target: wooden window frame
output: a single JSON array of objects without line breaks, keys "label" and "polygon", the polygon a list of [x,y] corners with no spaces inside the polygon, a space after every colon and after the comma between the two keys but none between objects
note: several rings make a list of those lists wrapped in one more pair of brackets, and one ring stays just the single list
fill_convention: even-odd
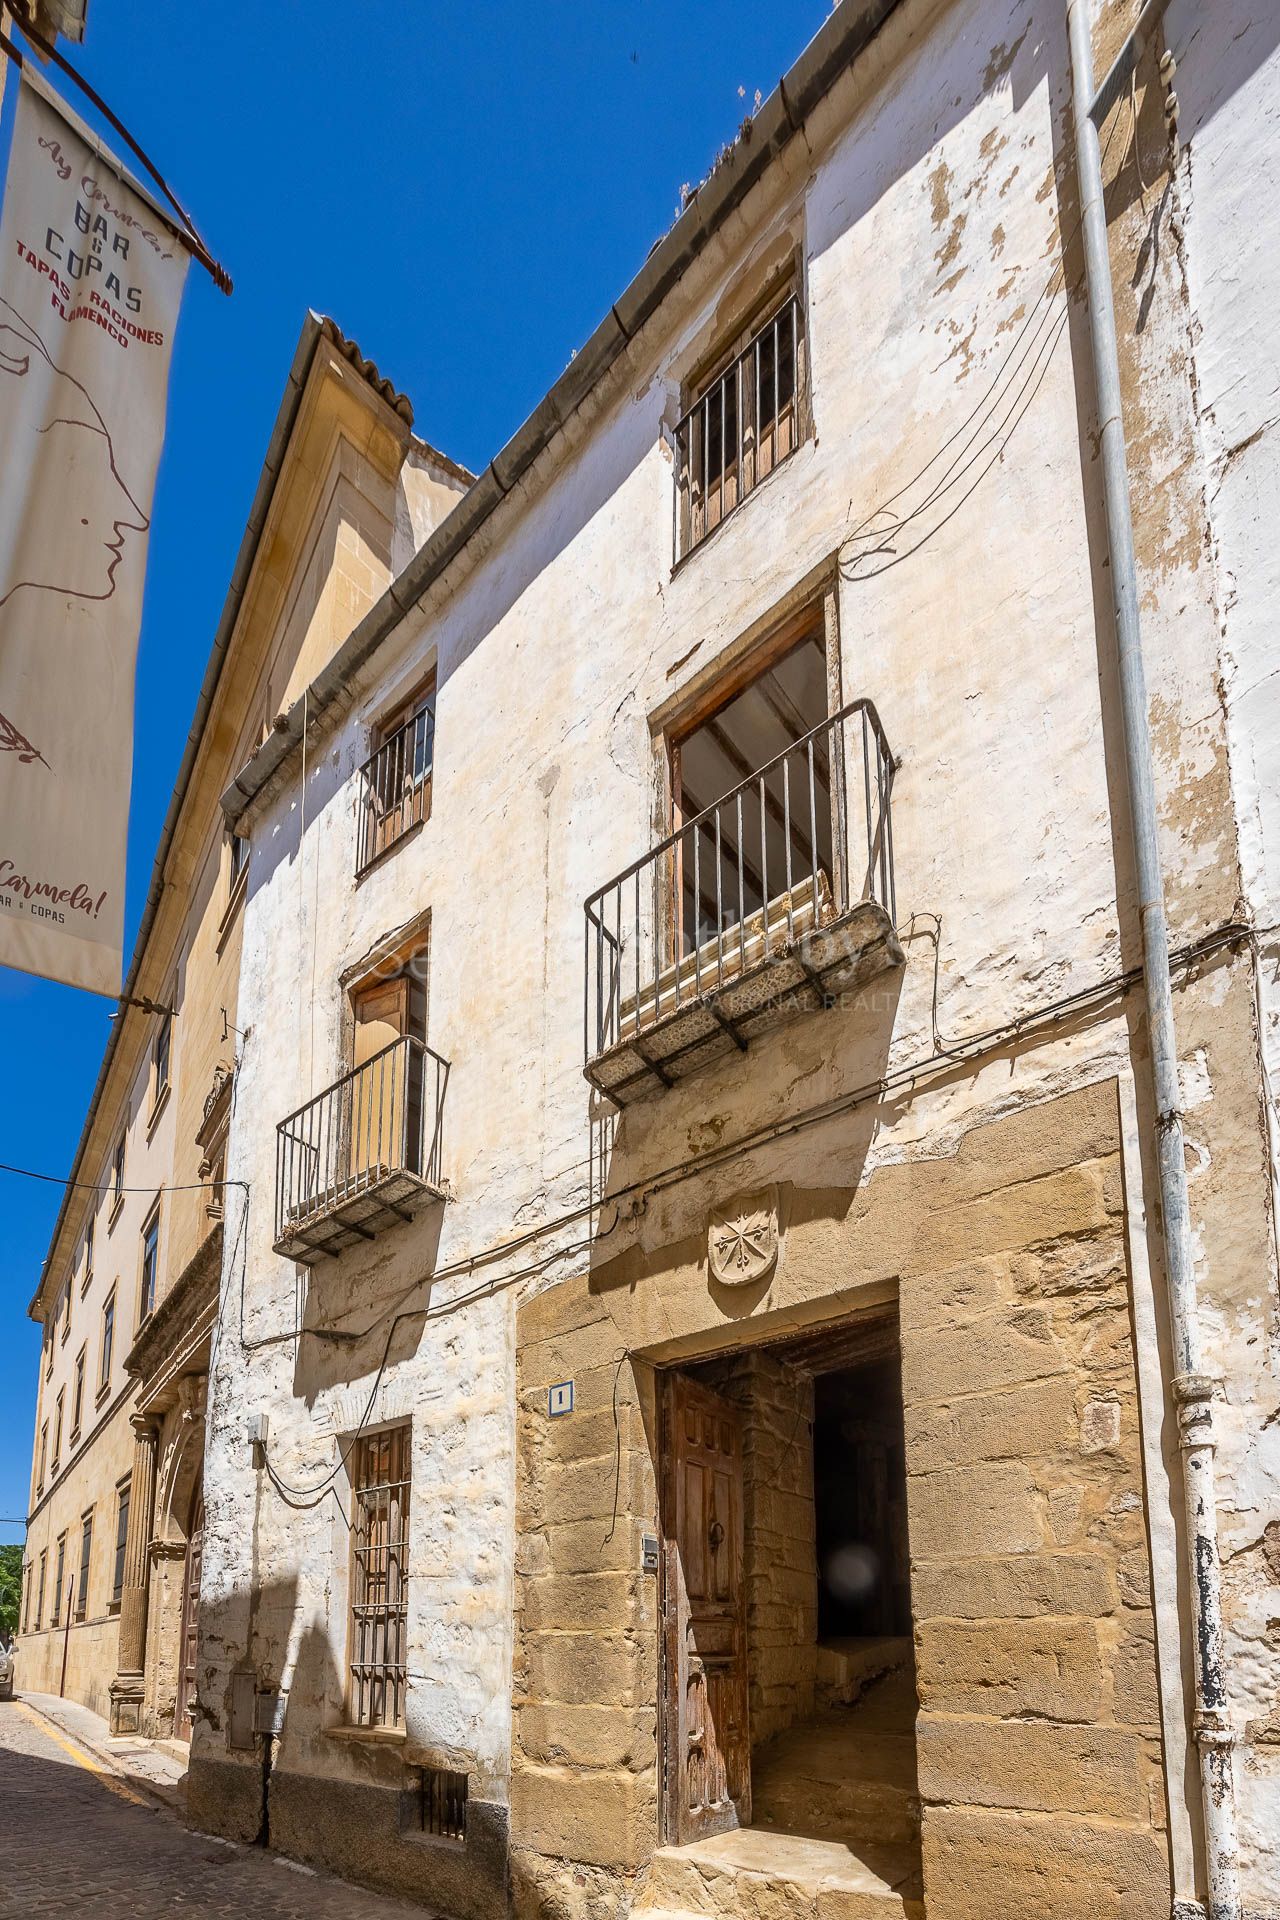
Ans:
[{"label": "wooden window frame", "polygon": [[172,1070],[173,1015],[162,1011],[152,1044],[152,1096],[148,1126],[153,1128],[170,1092]]},{"label": "wooden window frame", "polygon": [[[654,721],[659,795],[658,840],[678,833],[685,822],[681,801],[680,749],[683,743],[796,648],[811,639],[821,642],[826,664],[826,721],[839,712],[843,703],[843,676],[836,581],[828,576],[801,593],[795,604],[776,611],[761,629],[751,633],[708,671],[685,699],[666,711],[659,725]],[[681,865],[679,845],[669,857],[664,893],[662,941],[663,966],[674,965],[680,940]],[[833,838],[839,840],[840,824],[833,817]],[[844,877],[832,875],[838,888]]]},{"label": "wooden window frame", "polygon": [[[404,1728],[408,1673],[407,1649],[412,1469],[412,1422],[402,1420],[361,1435],[351,1450],[350,1489],[351,1516],[348,1605],[347,1688],[347,1724],[355,1729]],[[385,1531],[373,1527],[385,1515]],[[385,1555],[385,1565],[377,1566],[378,1555]]]},{"label": "wooden window frame", "polygon": [[[161,1215],[161,1203],[158,1196],[140,1229],[140,1253],[138,1295],[138,1328],[142,1327],[150,1319],[158,1303],[159,1258]],[[154,1235],[154,1267],[152,1273],[149,1302],[147,1296],[148,1244]]]},{"label": "wooden window frame", "polygon": [[76,1591],[74,1618],[76,1622],[83,1622],[87,1616],[94,1520],[94,1510],[92,1506],[82,1514],[81,1556]]},{"label": "wooden window frame", "polygon": [[50,1629],[55,1629],[62,1624],[62,1581],[65,1570],[67,1532],[65,1529],[58,1537],[55,1543],[56,1553],[53,1604],[53,1608],[50,1618]]},{"label": "wooden window frame", "polygon": [[121,1132],[112,1156],[111,1179],[111,1194],[108,1218],[108,1231],[112,1229],[118,1219],[124,1204],[124,1179],[127,1149],[127,1130]]},{"label": "wooden window frame", "polygon": [[113,1284],[103,1304],[101,1318],[99,1368],[99,1377],[96,1399],[99,1403],[109,1390],[114,1353],[114,1339],[117,1302],[117,1287]]},{"label": "wooden window frame", "polygon": [[131,1495],[131,1477],[125,1477],[116,1486],[116,1538],[113,1563],[113,1580],[109,1611],[118,1612],[122,1601],[127,1553],[128,1524]]},{"label": "wooden window frame", "polygon": [[[801,252],[797,248],[783,267],[774,272],[748,308],[720,332],[680,385],[680,416],[673,434],[673,571],[678,570],[812,435],[808,309]],[[703,445],[703,491],[699,506],[696,499],[695,411],[720,387],[737,363],[756,348],[756,379],[759,384],[764,338],[792,308],[792,391],[786,403],[777,401],[778,337],[774,334],[774,408],[769,428],[771,437],[768,468],[759,472],[764,433],[755,413],[759,405],[759,390],[753,408],[742,409],[742,379],[735,383],[732,459],[721,444],[715,513],[712,517],[709,453]],[[788,419],[786,449],[777,450],[783,415]],[[722,440],[728,427],[721,394]],[[703,422],[703,438],[710,438],[709,423]]]},{"label": "wooden window frame", "polygon": [[[434,668],[413,690],[382,715],[370,728],[369,753],[361,769],[363,785],[360,801],[356,873],[358,879],[379,863],[385,855],[415,832],[430,818],[434,775],[434,757],[438,684]],[[419,773],[415,767],[402,768],[398,781],[394,768],[372,774],[373,763],[396,734],[430,709],[424,769]],[[375,781],[383,790],[375,794]]]},{"label": "wooden window frame", "polygon": [[81,1432],[85,1389],[87,1374],[87,1342],[81,1346],[74,1363],[71,1444],[75,1445]]}]

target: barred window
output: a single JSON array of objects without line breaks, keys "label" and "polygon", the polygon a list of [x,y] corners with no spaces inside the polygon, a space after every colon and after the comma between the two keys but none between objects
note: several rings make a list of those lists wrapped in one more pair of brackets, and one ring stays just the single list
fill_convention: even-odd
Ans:
[{"label": "barred window", "polygon": [[675,558],[679,560],[700,543],[799,445],[804,433],[805,347],[804,314],[794,289],[764,317],[722,350],[714,365],[695,383],[675,432],[677,497]]},{"label": "barred window", "polygon": [[468,1775],[424,1766],[411,1781],[406,1808],[407,1817],[402,1823],[407,1830],[465,1842],[468,1792]]},{"label": "barred window", "polygon": [[355,1450],[353,1481],[350,1658],[350,1717],[355,1726],[403,1726],[405,1709],[408,1531],[410,1488],[410,1425],[406,1423],[361,1438]]}]

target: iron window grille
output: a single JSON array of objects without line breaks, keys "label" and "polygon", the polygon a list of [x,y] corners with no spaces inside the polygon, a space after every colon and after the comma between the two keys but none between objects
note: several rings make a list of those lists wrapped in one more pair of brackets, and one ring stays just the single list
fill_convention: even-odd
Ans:
[{"label": "iron window grille", "polygon": [[429,802],[434,750],[434,689],[405,721],[390,733],[359,769],[362,787],[358,834],[357,869],[358,875],[426,818]]},{"label": "iron window grille", "polygon": [[416,1801],[416,1827],[421,1833],[458,1841],[465,1841],[468,1792],[468,1776],[463,1773],[423,1766],[418,1775]]},{"label": "iron window grille", "polygon": [[350,1719],[359,1727],[402,1727],[405,1715],[409,1505],[410,1501],[410,1427],[407,1423],[362,1437],[356,1449],[353,1487],[351,1596]]},{"label": "iron window grille", "polygon": [[793,293],[752,336],[743,350],[707,384],[678,422],[675,432],[677,489],[676,504],[675,556],[677,562],[702,542],[801,443],[805,351],[802,308]]}]

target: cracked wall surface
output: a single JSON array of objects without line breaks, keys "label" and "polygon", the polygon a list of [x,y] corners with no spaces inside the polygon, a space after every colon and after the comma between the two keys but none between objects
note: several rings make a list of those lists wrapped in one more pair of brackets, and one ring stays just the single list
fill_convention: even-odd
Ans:
[{"label": "cracked wall surface", "polygon": [[[228,1172],[251,1183],[249,1216],[227,1235],[223,1321],[210,1400],[205,1605],[193,1791],[210,1824],[253,1833],[276,1799],[281,1845],[443,1899],[456,1893],[456,1856],[409,1851],[396,1840],[400,1781],[415,1757],[469,1772],[485,1854],[467,1897],[500,1906],[508,1827],[519,1897],[585,1913],[625,1898],[598,1858],[601,1821],[617,1817],[633,1873],[655,1838],[653,1695],[626,1699],[627,1728],[600,1728],[591,1712],[655,1655],[652,1591],[637,1578],[635,1528],[600,1545],[602,1514],[565,1515],[574,1565],[621,1618],[544,1652],[570,1669],[533,1698],[522,1666],[533,1613],[559,1604],[515,1541],[552,1521],[550,1486],[518,1513],[516,1458],[536,1413],[517,1394],[517,1315],[608,1267],[611,1287],[644,1294],[651,1344],[678,1340],[696,1263],[660,1251],[697,1236],[719,1198],[774,1182],[860,1193],[892,1173],[909,1191],[973,1133],[1107,1081],[1121,1087],[1125,1182],[1108,1230],[1127,1245],[1132,1382],[1081,1393],[1071,1475],[1036,1490],[1036,1527],[1074,1526],[1123,1438],[1123,1507],[1079,1524],[1114,1529],[1105,1607],[1080,1609],[1089,1676],[1065,1720],[1125,1747],[1128,1862],[1061,1876],[1063,1915],[1200,1892],[1176,1431],[1161,1385],[1168,1363],[1143,1021],[1137,996],[1102,990],[1138,958],[1069,118],[1064,10],[1041,0],[964,0],[902,9],[548,453],[545,488],[512,496],[374,658],[256,812],[240,994],[247,1027]],[[615,1117],[582,1081],[583,899],[651,845],[664,820],[652,731],[774,618],[823,586],[837,603],[843,698],[873,697],[897,757],[893,822],[904,969]],[[1246,476],[1271,473],[1261,295],[1241,299],[1228,269],[1241,137],[1190,48],[1180,89],[1201,121],[1173,182],[1153,60],[1104,133],[1163,853],[1175,947],[1267,905],[1275,758],[1263,645],[1269,585]],[[1193,1221],[1206,1341],[1218,1370],[1231,1696],[1249,1901],[1274,1903],[1272,1734],[1277,1596],[1264,1532],[1273,1508],[1275,1274],[1258,1035],[1275,1036],[1249,948],[1226,946],[1175,975]],[[303,1278],[271,1249],[277,1122],[345,1068],[342,974],[429,908],[429,1042],[451,1062],[443,1151],[451,1199]],[[726,286],[800,238],[815,431],[695,555],[671,568],[671,441],[684,369],[706,353]],[[345,1740],[344,1443],[360,1423],[409,1417],[414,1430],[410,1704],[403,1748]],[[432,668],[438,684],[431,819],[354,884],[359,780],[373,725]],[[966,1818],[1002,1835],[1010,1875],[1052,1881],[1060,1816],[1098,1825],[1084,1735],[1052,1806],[1004,1805],[997,1787]],[[226,1743],[236,1674],[286,1699],[265,1789],[261,1753]],[[1233,40],[1231,97],[1255,96],[1259,150],[1275,155],[1264,78],[1275,35]],[[1137,1635],[1150,1655],[1129,1713],[1087,1649]],[[1254,393],[1219,456],[1210,427],[1238,390],[1212,358],[1233,326]],[[622,1343],[562,1431],[605,1458],[613,1430],[605,1383]],[[268,1413],[272,1468],[303,1493],[335,1474],[336,1495],[290,1503],[249,1454],[244,1416]],[[956,1636],[935,1678],[958,1697],[977,1657]],[[1114,5],[1097,22],[1101,72],[1136,10]],[[557,1812],[564,1773],[626,1775],[627,1788],[578,1785]],[[1004,1036],[964,1063],[946,1052],[998,1027]],[[332,1811],[310,1834],[296,1811],[310,1792]],[[1053,1002],[1096,987],[1097,1001],[1047,1020]],[[831,1297],[858,1278],[833,1247]],[[819,1108],[832,1118],[770,1140]],[[1121,1328],[1123,1286],[1101,1317]],[[1002,1294],[1009,1321],[1033,1309]]]}]

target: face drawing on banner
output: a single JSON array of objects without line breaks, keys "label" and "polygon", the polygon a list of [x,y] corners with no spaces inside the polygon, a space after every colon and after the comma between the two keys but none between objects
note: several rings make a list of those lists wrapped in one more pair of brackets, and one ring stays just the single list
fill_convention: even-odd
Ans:
[{"label": "face drawing on banner", "polygon": [[[31,426],[30,469],[39,461],[58,473],[57,513],[27,523],[21,552],[14,557],[20,578],[0,578],[0,608],[23,588],[97,601],[112,597],[128,533],[146,531],[150,522],[134,500],[118,471],[112,437],[100,412],[83,385],[56,365],[36,330],[7,302],[0,298],[0,409],[8,382],[38,377],[48,387],[44,418]],[[20,460],[26,449],[12,449]]]},{"label": "face drawing on banner", "polygon": [[[127,534],[146,531],[149,524],[119,474],[111,436],[101,413],[81,383],[57,367],[37,331],[7,302],[0,298],[0,409],[7,382],[39,377],[49,384],[44,420],[30,427],[31,442],[24,470],[35,470],[38,462],[59,474],[57,515],[28,522],[20,554],[15,557],[21,578],[0,577],[0,609],[22,589],[99,601],[112,597]],[[49,763],[13,721],[0,712],[0,753],[16,753],[19,764]]]}]

